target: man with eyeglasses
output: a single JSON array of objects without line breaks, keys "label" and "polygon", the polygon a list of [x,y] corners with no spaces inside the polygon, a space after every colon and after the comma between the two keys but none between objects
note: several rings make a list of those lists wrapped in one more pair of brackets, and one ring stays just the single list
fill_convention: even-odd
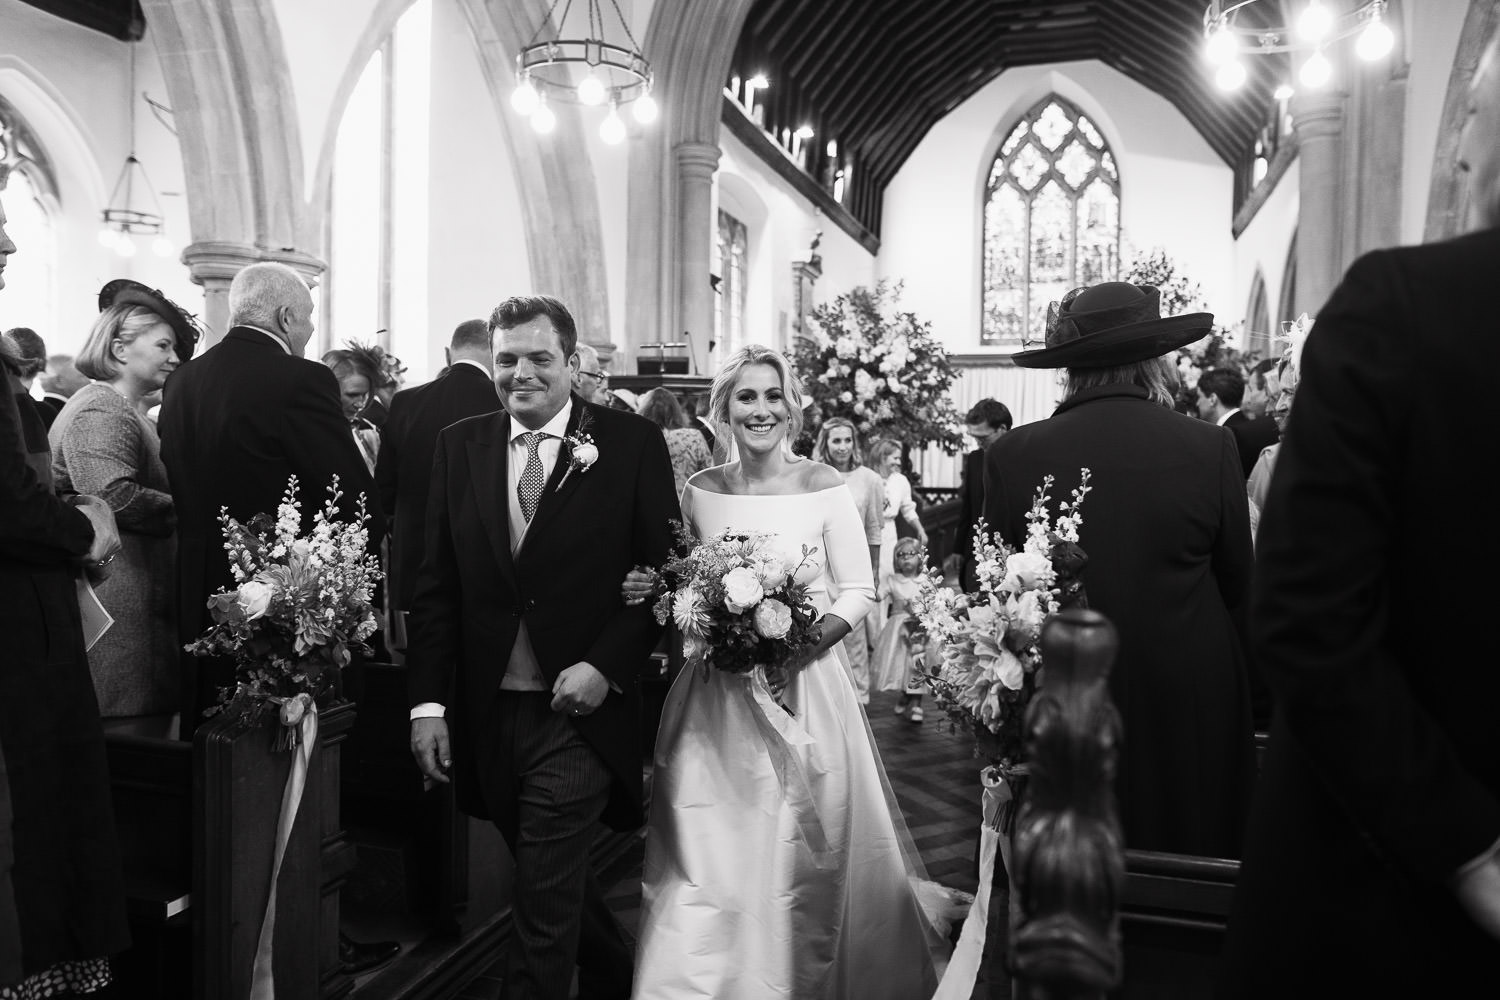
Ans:
[{"label": "man with eyeglasses", "polygon": [[574,376],[574,384],[579,395],[585,400],[603,405],[610,405],[608,399],[608,373],[602,371],[599,356],[596,349],[590,345],[580,342],[576,348],[580,361],[579,369]]}]

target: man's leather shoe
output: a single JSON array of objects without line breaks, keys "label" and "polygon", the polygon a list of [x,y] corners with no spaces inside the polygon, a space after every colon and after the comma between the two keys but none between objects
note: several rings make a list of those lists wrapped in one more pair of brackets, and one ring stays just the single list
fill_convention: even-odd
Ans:
[{"label": "man's leather shoe", "polygon": [[341,932],[339,938],[339,956],[342,970],[345,974],[354,975],[371,970],[389,961],[400,952],[400,943],[393,941],[367,942],[356,942]]}]

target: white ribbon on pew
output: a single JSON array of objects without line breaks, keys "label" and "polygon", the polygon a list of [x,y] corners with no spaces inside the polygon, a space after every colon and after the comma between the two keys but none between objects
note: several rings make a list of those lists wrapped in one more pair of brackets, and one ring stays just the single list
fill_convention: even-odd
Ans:
[{"label": "white ribbon on pew", "polygon": [[988,919],[997,852],[1007,872],[1011,871],[1011,838],[999,831],[999,819],[1002,807],[1012,799],[1012,790],[994,769],[987,768],[980,774],[983,785],[982,806],[983,817],[980,833],[980,867],[977,890],[961,932],[960,938],[932,1000],[970,1000],[978,974],[986,941]]},{"label": "white ribbon on pew", "polygon": [[293,757],[283,794],[277,830],[269,893],[253,966],[250,1000],[274,1000],[275,992],[273,961],[273,949],[278,879],[285,852],[305,788],[312,753],[317,744],[318,716],[316,705],[309,705],[299,722],[300,732],[297,743],[292,749]]}]

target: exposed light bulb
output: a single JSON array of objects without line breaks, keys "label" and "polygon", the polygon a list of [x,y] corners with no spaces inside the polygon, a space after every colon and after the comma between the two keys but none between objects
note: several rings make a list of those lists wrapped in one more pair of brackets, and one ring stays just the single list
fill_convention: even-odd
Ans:
[{"label": "exposed light bulb", "polygon": [[606,96],[606,89],[603,83],[591,68],[576,87],[576,95],[580,103],[589,106],[596,106],[602,104]]},{"label": "exposed light bulb", "polygon": [[174,243],[164,236],[157,236],[152,243],[152,247],[153,253],[159,257],[166,258],[170,257],[174,251]]},{"label": "exposed light bulb", "polygon": [[557,121],[555,114],[546,103],[541,102],[529,119],[533,128],[538,134],[549,134],[555,129]]},{"label": "exposed light bulb", "polygon": [[1361,59],[1367,61],[1376,61],[1387,55],[1393,49],[1395,40],[1394,35],[1377,10],[1371,17],[1367,25],[1360,34],[1356,42],[1356,52]]},{"label": "exposed light bulb", "polygon": [[536,111],[540,103],[540,97],[528,74],[523,77],[520,83],[512,94],[510,102],[513,110],[522,115],[529,117]]},{"label": "exposed light bulb", "polygon": [[113,249],[116,245],[118,236],[116,230],[107,225],[99,230],[97,238],[100,246],[109,249]]},{"label": "exposed light bulb", "polygon": [[633,102],[632,107],[633,116],[637,122],[643,125],[648,125],[655,121],[659,114],[659,109],[657,104],[651,96],[649,92],[645,92]]},{"label": "exposed light bulb", "polygon": [[608,113],[601,123],[599,130],[599,135],[602,141],[608,145],[617,145],[626,138],[626,129],[623,121],[618,114],[616,107],[612,104]]},{"label": "exposed light bulb", "polygon": [[812,127],[804,124],[796,129],[794,136],[805,141],[814,137],[815,133]]},{"label": "exposed light bulb", "polygon": [[1214,65],[1221,65],[1233,59],[1238,54],[1239,44],[1233,32],[1226,25],[1222,24],[1206,39],[1205,54],[1210,63]]},{"label": "exposed light bulb", "polygon": [[1290,100],[1295,94],[1294,88],[1288,83],[1284,82],[1276,88],[1273,94],[1273,98],[1279,102]]},{"label": "exposed light bulb", "polygon": [[1311,0],[1297,21],[1297,33],[1305,40],[1315,42],[1322,40],[1331,30],[1334,20],[1334,15],[1331,9],[1319,0]]},{"label": "exposed light bulb", "polygon": [[767,77],[763,73],[758,73],[747,81],[747,86],[753,90],[766,89],[769,85]]},{"label": "exposed light bulb", "polygon": [[1222,91],[1235,91],[1245,83],[1247,76],[1247,72],[1243,64],[1237,59],[1225,63],[1218,69],[1215,75],[1215,83]]},{"label": "exposed light bulb", "polygon": [[1308,88],[1314,90],[1319,89],[1328,83],[1332,76],[1333,70],[1332,65],[1319,49],[1312,54],[1302,66],[1299,72],[1299,81]]},{"label": "exposed light bulb", "polygon": [[115,244],[114,248],[117,254],[123,258],[133,258],[137,253],[137,248],[134,242],[128,234],[121,233]]}]

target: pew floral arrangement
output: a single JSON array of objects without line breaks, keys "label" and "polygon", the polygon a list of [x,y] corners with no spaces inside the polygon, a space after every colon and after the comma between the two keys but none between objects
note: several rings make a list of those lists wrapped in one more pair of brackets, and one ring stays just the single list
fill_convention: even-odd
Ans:
[{"label": "pew floral arrangement", "polygon": [[1024,715],[1038,684],[1043,661],[1038,643],[1046,617],[1066,607],[1087,605],[1079,577],[1087,558],[1078,544],[1082,502],[1089,491],[1089,470],[1085,468],[1070,500],[1059,503],[1059,515],[1054,524],[1048,507],[1053,477],[1045,477],[1027,514],[1028,534],[1020,550],[1010,548],[981,521],[976,527],[974,546],[979,592],[970,596],[941,586],[936,572],[929,572],[911,603],[911,611],[938,650],[939,662],[927,664],[923,677],[953,726],[967,729],[975,739],[976,752],[1004,774],[1024,774]]},{"label": "pew floral arrangement", "polygon": [[[675,521],[680,553],[670,558],[656,575],[656,600],[653,611],[659,625],[672,619],[682,634],[688,667],[712,668],[739,675],[760,671],[770,691],[779,692],[787,681],[787,668],[797,655],[818,641],[817,611],[808,593],[807,579],[816,574],[816,547],[802,545],[800,560],[792,566],[775,547],[773,534],[738,532],[730,528],[696,545],[690,529]],[[779,699],[776,704],[791,712]]]},{"label": "pew floral arrangement", "polygon": [[340,520],[338,478],[334,475],[324,506],[315,512],[311,530],[299,535],[302,519],[296,475],[291,477],[274,519],[263,513],[242,524],[222,510],[220,515],[234,586],[211,595],[207,604],[214,624],[185,649],[198,656],[228,656],[235,663],[235,684],[224,688],[210,714],[235,706],[250,721],[273,704],[279,708],[282,746],[295,746],[301,718],[316,704],[327,705],[339,692],[339,674],[356,652],[369,653],[366,641],[378,628],[371,595],[382,574],[376,556],[369,554],[364,496],[360,497],[355,521]]}]

